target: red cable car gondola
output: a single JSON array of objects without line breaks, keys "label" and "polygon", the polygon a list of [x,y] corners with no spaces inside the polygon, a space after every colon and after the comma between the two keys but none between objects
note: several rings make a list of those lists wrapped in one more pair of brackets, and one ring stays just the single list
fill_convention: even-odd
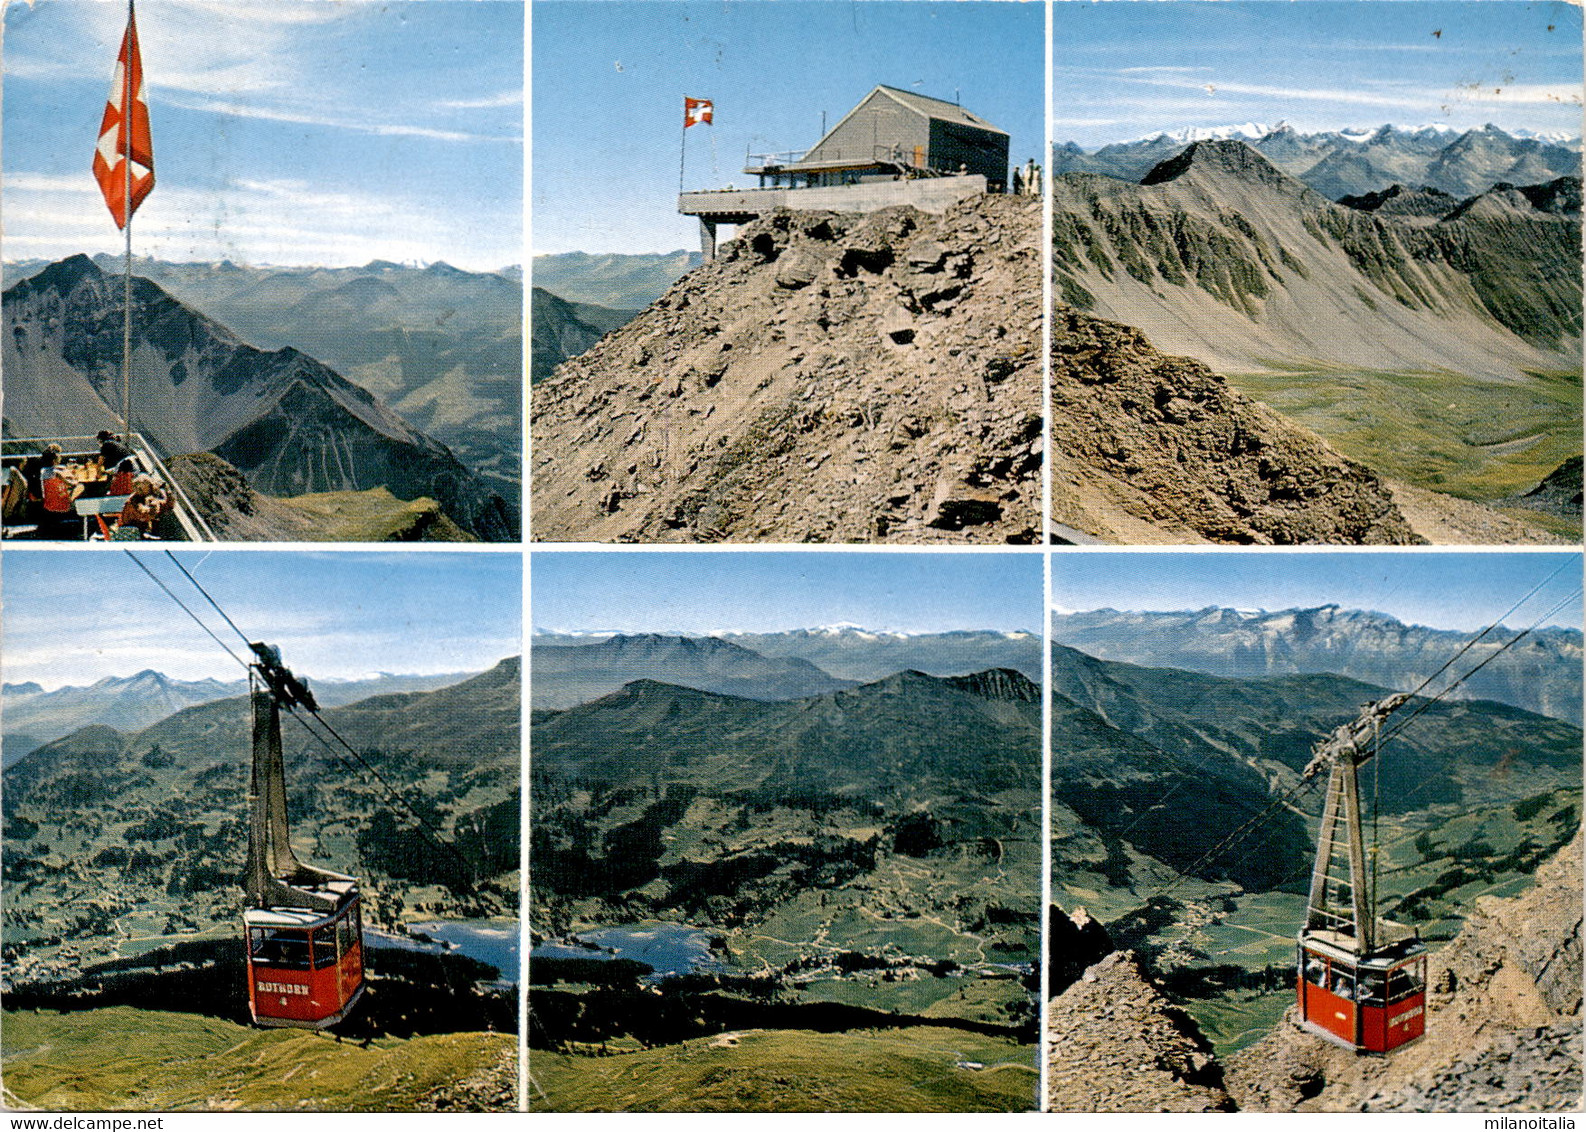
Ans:
[{"label": "red cable car gondola", "polygon": [[260,1026],[321,1029],[345,1019],[363,993],[362,930],[358,885],[355,878],[304,864],[295,857],[289,841],[279,709],[301,705],[312,713],[318,709],[308,688],[280,664],[279,652],[267,645],[251,644],[259,661],[249,667],[252,708],[252,776],[248,863],[244,881],[247,905],[243,915],[250,1013]]},{"label": "red cable car gondola", "polygon": [[1368,876],[1357,768],[1377,753],[1366,741],[1377,737],[1382,720],[1410,698],[1403,692],[1364,707],[1359,717],[1316,745],[1305,779],[1327,767],[1329,778],[1308,902],[1307,921],[1297,940],[1297,995],[1300,1023],[1313,1033],[1358,1052],[1384,1054],[1424,1035],[1427,950],[1412,929],[1380,918],[1376,913],[1375,860]]}]

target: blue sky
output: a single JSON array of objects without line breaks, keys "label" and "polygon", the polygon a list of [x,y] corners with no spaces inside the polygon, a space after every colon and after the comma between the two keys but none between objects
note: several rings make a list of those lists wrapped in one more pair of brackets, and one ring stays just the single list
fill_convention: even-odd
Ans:
[{"label": "blue sky", "polygon": [[[232,260],[251,263],[350,265],[380,258],[398,261],[445,261],[466,269],[491,270],[522,261],[523,6],[509,0],[336,0],[142,0],[137,6],[158,184],[134,219],[134,254],[173,260]],[[6,6],[4,101],[5,259],[121,251],[122,241],[90,175],[90,163],[125,23],[125,5],[64,0]]]},{"label": "blue sky", "polygon": [[636,253],[698,248],[697,223],[675,212],[684,95],[713,100],[715,124],[687,130],[687,188],[752,184],[742,173],[745,154],[809,149],[820,137],[823,110],[829,128],[879,83],[951,101],[957,91],[963,105],[1011,134],[1011,160],[1039,157],[1044,130],[1044,18],[1041,4],[1027,2],[888,0],[720,0],[704,3],[645,0],[557,0],[533,4],[533,248],[536,255],[570,251]]},{"label": "blue sky", "polygon": [[1581,128],[1582,30],[1580,10],[1568,4],[1493,0],[1447,3],[1316,0],[1209,3],[1196,0],[1102,4],[1060,0],[1054,6],[1054,140],[1088,147],[1186,127],[1287,121],[1303,132],[1360,126],[1440,124],[1463,129],[1491,123],[1510,129],[1563,130],[1578,136]]},{"label": "blue sky", "polygon": [[1543,623],[1581,628],[1582,563],[1580,553],[1531,552],[1404,552],[1294,553],[1242,550],[1227,552],[1193,553],[1064,552],[1053,555],[1053,605],[1062,612],[1107,608],[1141,611],[1188,610],[1210,606],[1273,610],[1334,604],[1390,614],[1404,623],[1463,630],[1482,628],[1502,615],[1538,583],[1553,576],[1538,594],[1505,620],[1512,628],[1526,628],[1562,598],[1569,601]]},{"label": "blue sky", "polygon": [[[279,645],[288,666],[311,679],[358,678],[380,673],[427,674],[481,670],[520,652],[521,566],[517,553],[231,552],[178,551],[176,555],[246,635]],[[243,670],[123,553],[6,550],[3,576],[4,617],[0,667],[6,682],[36,681],[48,688],[88,684],[105,676],[128,676],[149,667],[178,679],[239,679]],[[144,553],[140,558],[235,650],[243,646],[164,554]]]},{"label": "blue sky", "polygon": [[720,631],[762,632],[852,624],[877,631],[930,632],[960,629],[1040,630],[1043,580],[1039,555],[1021,553],[981,554],[839,553],[806,551],[694,553],[647,552],[537,552],[532,556],[531,579],[534,626],[547,630],[646,632],[701,634]]}]

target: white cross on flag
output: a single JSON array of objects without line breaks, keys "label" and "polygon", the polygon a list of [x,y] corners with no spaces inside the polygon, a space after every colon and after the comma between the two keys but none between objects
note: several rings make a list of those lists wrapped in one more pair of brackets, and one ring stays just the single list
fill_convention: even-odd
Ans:
[{"label": "white cross on flag", "polygon": [[713,102],[709,100],[692,98],[685,96],[685,114],[684,129],[696,124],[713,124]]},{"label": "white cross on flag", "polygon": [[[129,7],[129,16],[91,167],[118,228],[125,228],[131,216],[153,188],[155,182],[148,108],[145,98],[143,72],[134,16]],[[129,163],[131,168],[130,194],[126,176]],[[130,115],[123,112],[130,103]]]}]

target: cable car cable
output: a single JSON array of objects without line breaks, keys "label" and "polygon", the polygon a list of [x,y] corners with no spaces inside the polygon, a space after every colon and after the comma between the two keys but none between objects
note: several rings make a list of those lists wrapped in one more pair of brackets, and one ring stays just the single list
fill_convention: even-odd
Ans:
[{"label": "cable car cable", "polygon": [[250,666],[234,652],[168,587],[131,551],[124,549],[124,553],[146,574],[185,612],[229,655],[246,671]]},{"label": "cable car cable", "polygon": [[1562,598],[1542,614],[1529,626],[1518,633],[1458,679],[1450,684],[1435,696],[1427,698],[1382,741],[1387,742],[1398,736],[1422,714],[1441,699],[1470,679],[1504,652],[1518,643],[1540,626],[1542,622],[1575,600],[1580,591],[1575,591]]},{"label": "cable car cable", "polygon": [[[336,738],[367,772],[383,786],[390,798],[399,804],[427,831],[438,846],[453,854],[463,866],[469,882],[474,883],[485,874],[483,870],[476,870],[475,863],[467,858],[458,847],[445,838],[443,833],[404,799],[400,795],[372,765],[317,712],[312,712],[312,717]],[[349,765],[334,749],[325,738],[309,727],[307,721],[289,706],[288,714],[293,718],[345,765]]]},{"label": "cable car cable", "polygon": [[251,644],[247,637],[189,571],[182,564],[168,548],[164,553],[177,567],[190,582],[246,644]]}]

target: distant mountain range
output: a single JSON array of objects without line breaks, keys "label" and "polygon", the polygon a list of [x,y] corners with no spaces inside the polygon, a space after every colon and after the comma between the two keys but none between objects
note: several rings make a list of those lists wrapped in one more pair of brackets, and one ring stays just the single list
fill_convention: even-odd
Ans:
[{"label": "distant mountain range", "polygon": [[[106,677],[88,686],[66,686],[46,692],[37,683],[7,684],[3,687],[4,765],[8,766],[34,749],[83,727],[104,726],[123,732],[137,732],[187,707],[246,694],[246,680],[224,682],[212,679],[189,681],[175,680],[151,669],[126,677]],[[334,707],[376,695],[438,689],[467,679],[467,673],[424,676],[382,674],[368,679],[314,682],[312,687],[321,706]]]},{"label": "distant mountain range", "polygon": [[[1216,607],[1181,612],[1123,612],[1107,609],[1052,616],[1053,640],[1106,661],[1185,669],[1225,677],[1253,679],[1304,673],[1333,673],[1394,690],[1412,690],[1454,657],[1476,634],[1405,625],[1389,615],[1330,606],[1259,613]],[[1428,692],[1434,693],[1481,663],[1484,667],[1450,695],[1457,700],[1489,699],[1580,725],[1582,720],[1582,632],[1545,626],[1491,661],[1498,648],[1516,636],[1514,630],[1500,629],[1466,652]]]},{"label": "distant mountain range", "polygon": [[537,382],[549,376],[562,361],[582,353],[608,332],[625,324],[638,314],[639,310],[615,310],[593,304],[566,301],[539,286],[532,289],[531,382]]},{"label": "distant mountain range", "polygon": [[[261,351],[145,279],[134,279],[133,425],[166,455],[210,451],[241,470],[257,490],[276,496],[385,487],[400,499],[434,498],[453,521],[477,537],[490,540],[517,538],[519,513],[509,486],[466,467],[443,445],[412,426],[377,397],[296,348]],[[5,430],[11,436],[88,436],[120,416],[121,286],[84,255],[55,263],[4,292],[5,332],[0,360],[6,376]]]},{"label": "distant mountain range", "polygon": [[[505,481],[504,493],[515,499],[521,470],[522,284],[520,272],[483,273],[462,271],[440,262],[421,268],[377,260],[360,267],[289,268],[218,263],[173,263],[139,259],[133,269],[184,304],[225,325],[248,343],[266,351],[291,347],[308,354],[383,400],[405,421],[449,447],[470,470]],[[38,273],[49,264],[31,261],[5,265],[8,285]],[[100,255],[93,260],[106,275],[119,276],[121,257]]]},{"label": "distant mountain range", "polygon": [[1137,182],[1162,161],[1177,155],[1186,146],[1199,141],[1233,140],[1246,141],[1278,167],[1330,199],[1385,189],[1396,183],[1416,189],[1427,185],[1460,198],[1482,193],[1498,182],[1532,183],[1581,174],[1580,138],[1523,131],[1508,132],[1492,125],[1460,132],[1437,127],[1401,127],[1387,124],[1373,129],[1301,133],[1283,122],[1275,126],[1247,123],[1239,125],[1163,132],[1132,141],[1113,143],[1088,151],[1070,142],[1053,148],[1052,173],[1091,172]]},{"label": "distant mountain range", "polygon": [[[967,630],[913,634],[871,630],[849,625],[765,633],[721,632],[690,640],[729,642],[764,658],[801,660],[842,683],[869,682],[910,669],[938,676],[957,676],[993,668],[1011,668],[1038,682],[1041,672],[1039,635],[1023,631]],[[548,647],[621,637],[615,633],[572,634],[538,630],[534,638],[535,645]]]},{"label": "distant mountain range", "polygon": [[574,252],[535,256],[532,262],[531,281],[533,287],[544,290],[567,302],[589,304],[610,309],[638,311],[648,307],[685,273],[703,263],[700,253],[678,250],[673,252],[629,255]]},{"label": "distant mountain range", "polygon": [[649,680],[700,690],[764,701],[795,699],[850,687],[853,682],[835,679],[806,661],[795,659],[770,659],[745,647],[720,639],[643,634],[615,636],[590,643],[536,635],[531,656],[531,700],[533,708],[565,709],[600,698],[636,680]]}]

